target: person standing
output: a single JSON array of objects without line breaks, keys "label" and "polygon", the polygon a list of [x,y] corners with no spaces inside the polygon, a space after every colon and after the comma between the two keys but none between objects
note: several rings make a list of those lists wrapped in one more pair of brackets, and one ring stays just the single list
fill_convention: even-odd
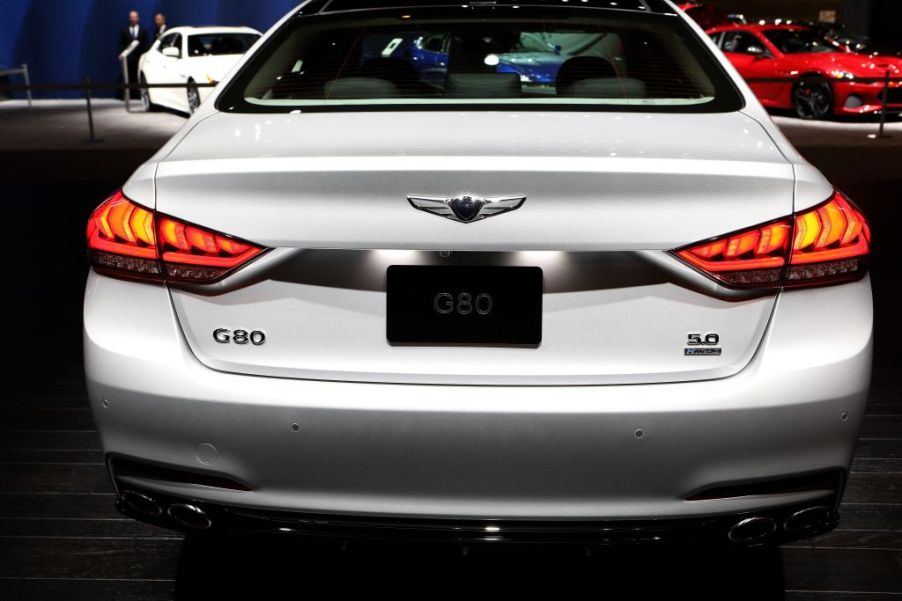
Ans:
[{"label": "person standing", "polygon": [[164,14],[159,12],[154,16],[155,32],[155,39],[159,39],[166,31],[168,28],[166,22],[166,18]]},{"label": "person standing", "polygon": [[129,15],[129,25],[120,31],[119,40],[120,55],[129,48],[133,42],[137,42],[138,46],[128,55],[127,63],[129,78],[129,82],[133,84],[138,82],[138,64],[140,56],[147,51],[149,45],[148,32],[140,23],[139,12],[132,10]]}]

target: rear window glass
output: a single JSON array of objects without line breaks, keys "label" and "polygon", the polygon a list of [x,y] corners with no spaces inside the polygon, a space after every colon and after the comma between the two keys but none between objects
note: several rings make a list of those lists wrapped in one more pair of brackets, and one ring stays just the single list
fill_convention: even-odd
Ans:
[{"label": "rear window glass", "polygon": [[252,58],[226,90],[219,103],[220,109],[249,112],[303,110],[344,110],[386,107],[439,109],[443,106],[484,106],[511,105],[564,108],[575,106],[614,110],[629,107],[670,111],[734,111],[742,106],[741,98],[717,62],[683,21],[674,16],[591,9],[573,9],[537,12],[522,6],[522,10],[441,10],[352,12],[342,15],[298,17],[292,20]]},{"label": "rear window glass", "polygon": [[188,56],[240,55],[245,53],[257,40],[261,36],[254,34],[230,33],[221,33],[217,34],[207,34],[193,35],[188,38]]}]

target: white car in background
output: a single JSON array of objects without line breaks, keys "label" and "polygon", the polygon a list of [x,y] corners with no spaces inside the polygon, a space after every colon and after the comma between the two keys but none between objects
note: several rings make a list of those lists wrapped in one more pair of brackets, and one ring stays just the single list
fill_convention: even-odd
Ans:
[{"label": "white car in background", "polygon": [[142,102],[148,111],[159,106],[193,114],[211,91],[211,87],[198,87],[190,84],[206,84],[219,82],[245,53],[260,37],[261,33],[249,27],[178,27],[170,30],[153,44],[148,52],[141,56],[139,63],[139,83],[160,84],[188,84],[188,87],[141,89]]}]

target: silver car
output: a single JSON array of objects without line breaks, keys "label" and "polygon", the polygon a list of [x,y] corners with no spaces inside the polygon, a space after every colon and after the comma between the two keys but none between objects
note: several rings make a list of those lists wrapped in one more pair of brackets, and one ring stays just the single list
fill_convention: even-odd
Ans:
[{"label": "silver car", "polygon": [[[416,5],[398,0],[318,0],[297,7],[257,43],[179,133],[93,214],[88,225],[90,273],[84,311],[85,362],[91,402],[121,510],[131,517],[186,531],[274,530],[319,537],[364,537],[459,542],[635,542],[689,539],[739,545],[777,543],[820,533],[834,526],[868,392],[872,343],[872,294],[867,269],[871,235],[865,216],[792,148],[736,73],[698,27],[666,0],[556,2],[531,0]],[[526,38],[546,40],[552,79],[525,78],[498,59]],[[448,40],[424,69],[417,39]]]}]

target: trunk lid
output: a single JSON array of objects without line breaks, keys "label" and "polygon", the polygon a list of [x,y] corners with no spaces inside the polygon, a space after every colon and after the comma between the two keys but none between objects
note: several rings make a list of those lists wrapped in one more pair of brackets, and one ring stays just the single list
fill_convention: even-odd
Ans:
[{"label": "trunk lid", "polygon": [[[680,381],[725,377],[743,369],[758,348],[775,302],[775,295],[736,299],[712,292],[707,280],[663,252],[792,213],[794,170],[759,124],[742,114],[676,114],[450,111],[236,115],[218,114],[200,122],[158,166],[156,180],[157,210],[276,250],[228,282],[209,291],[173,289],[173,302],[190,347],[201,361],[214,369],[258,375],[360,381],[509,384],[593,384]],[[543,342],[538,348],[402,347],[387,344],[385,274],[389,265],[450,265],[536,265],[544,270]],[[464,193],[486,196],[526,196],[519,210],[466,225],[411,208],[406,196],[453,196]],[[222,344],[213,340],[213,330],[223,328],[265,331],[265,346]],[[718,334],[721,355],[684,356],[688,334]]]}]

